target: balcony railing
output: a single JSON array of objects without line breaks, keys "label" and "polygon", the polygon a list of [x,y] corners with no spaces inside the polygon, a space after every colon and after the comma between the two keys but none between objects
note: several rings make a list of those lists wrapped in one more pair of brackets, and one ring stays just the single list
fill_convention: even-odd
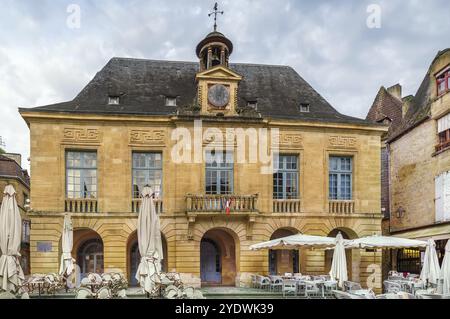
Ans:
[{"label": "balcony railing", "polygon": [[187,194],[186,196],[187,212],[225,212],[228,203],[231,213],[236,212],[257,212],[257,202],[258,196],[257,194],[251,195],[199,195]]},{"label": "balcony railing", "polygon": [[[155,199],[154,202],[156,213],[159,214],[163,213],[163,201],[160,199]],[[140,203],[141,205],[141,199],[133,199],[132,202],[132,212],[135,213],[139,213]]]},{"label": "balcony railing", "polygon": [[66,199],[65,202],[65,212],[76,213],[97,213],[98,211],[98,207],[97,200],[95,199]]},{"label": "balcony railing", "polygon": [[330,201],[329,202],[329,213],[336,214],[351,214],[355,212],[355,205],[354,201],[350,200],[332,200]]},{"label": "balcony railing", "polygon": [[298,199],[273,199],[273,212],[276,213],[300,213],[301,207],[301,201]]}]

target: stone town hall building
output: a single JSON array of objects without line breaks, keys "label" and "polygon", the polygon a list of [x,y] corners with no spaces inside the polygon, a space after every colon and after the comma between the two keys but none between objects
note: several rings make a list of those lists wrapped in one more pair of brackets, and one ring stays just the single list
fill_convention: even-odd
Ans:
[{"label": "stone town hall building", "polygon": [[[122,58],[112,58],[72,101],[19,110],[29,127],[31,139],[31,272],[57,272],[61,253],[61,233],[64,214],[71,213],[74,226],[74,242],[73,255],[82,273],[118,270],[125,272],[132,283],[139,260],[136,231],[139,192],[146,183],[156,191],[165,252],[163,268],[181,273],[186,283],[197,285],[248,285],[251,272],[264,274],[291,272],[309,274],[329,272],[331,254],[322,250],[280,251],[249,251],[250,244],[296,233],[335,236],[339,230],[349,239],[381,232],[380,181],[380,137],[387,129],[382,125],[340,114],[291,67],[283,66],[228,63],[234,46],[222,33],[214,31],[206,36],[196,47],[198,62],[183,62]],[[173,156],[178,129],[194,133],[194,124],[201,120],[203,133],[210,127],[225,133],[227,128],[279,129],[278,170],[270,174],[261,172],[262,162],[238,161],[236,138],[225,135],[228,147],[221,150],[218,141],[210,137],[203,138],[198,145],[191,145],[191,153],[207,154],[206,161],[177,162]],[[376,288],[381,286],[380,272],[369,264],[380,263],[381,252],[353,250],[348,252],[350,279],[364,283],[373,277]],[[249,135],[247,147],[257,140]],[[229,214],[225,213],[227,204],[232,208]]]}]

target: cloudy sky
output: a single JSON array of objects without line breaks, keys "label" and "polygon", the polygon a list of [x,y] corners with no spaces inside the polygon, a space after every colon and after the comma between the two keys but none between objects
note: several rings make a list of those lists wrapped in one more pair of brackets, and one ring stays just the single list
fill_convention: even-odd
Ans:
[{"label": "cloudy sky", "polygon": [[[449,47],[450,22],[448,18],[450,0],[371,0],[311,1],[289,0],[221,0],[220,5],[225,12],[219,19],[219,30],[233,41],[235,48],[231,61],[270,64],[285,64],[293,67],[340,112],[357,117],[364,117],[380,86],[402,83],[404,95],[415,93],[437,51]],[[113,56],[195,61],[194,47],[212,28],[213,22],[206,16],[216,1],[210,0],[133,0],[129,1],[113,0],[1,0],[0,21],[0,135],[6,143],[6,151],[24,154],[23,166],[29,168],[26,159],[29,155],[29,130],[18,112],[18,107],[31,107],[71,100],[106,63]],[[381,10],[381,28],[369,28],[367,22],[375,3]],[[79,29],[72,11],[73,5],[81,10]]]}]

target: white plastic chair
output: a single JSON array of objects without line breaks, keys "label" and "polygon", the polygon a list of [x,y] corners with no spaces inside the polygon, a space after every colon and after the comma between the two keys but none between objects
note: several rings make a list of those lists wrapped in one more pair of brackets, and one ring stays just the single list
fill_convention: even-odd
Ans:
[{"label": "white plastic chair", "polygon": [[294,280],[283,280],[282,283],[282,287],[283,297],[286,297],[287,294],[292,294],[295,296],[297,296],[297,282]]},{"label": "white plastic chair", "polygon": [[283,282],[284,282],[282,277],[278,276],[272,276],[270,279],[270,290],[273,291],[277,291],[275,290],[279,289],[281,290],[283,286]]}]

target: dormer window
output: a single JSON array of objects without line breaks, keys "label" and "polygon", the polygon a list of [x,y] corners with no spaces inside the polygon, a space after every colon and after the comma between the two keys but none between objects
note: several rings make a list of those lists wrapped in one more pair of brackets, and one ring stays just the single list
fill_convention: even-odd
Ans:
[{"label": "dormer window", "polygon": [[119,105],[120,103],[120,97],[118,96],[109,96],[108,99],[108,104],[111,105]]},{"label": "dormer window", "polygon": [[309,103],[301,103],[299,107],[299,111],[303,113],[311,112],[310,111],[310,107]]},{"label": "dormer window", "polygon": [[165,105],[168,106],[173,107],[177,106],[177,99],[174,97],[166,97],[165,101]]},{"label": "dormer window", "polygon": [[439,96],[447,92],[450,88],[450,67],[447,67],[447,68],[436,75],[437,91],[437,95]]},{"label": "dormer window", "polygon": [[255,110],[257,109],[257,101],[253,100],[254,101],[247,101],[247,107]]}]

